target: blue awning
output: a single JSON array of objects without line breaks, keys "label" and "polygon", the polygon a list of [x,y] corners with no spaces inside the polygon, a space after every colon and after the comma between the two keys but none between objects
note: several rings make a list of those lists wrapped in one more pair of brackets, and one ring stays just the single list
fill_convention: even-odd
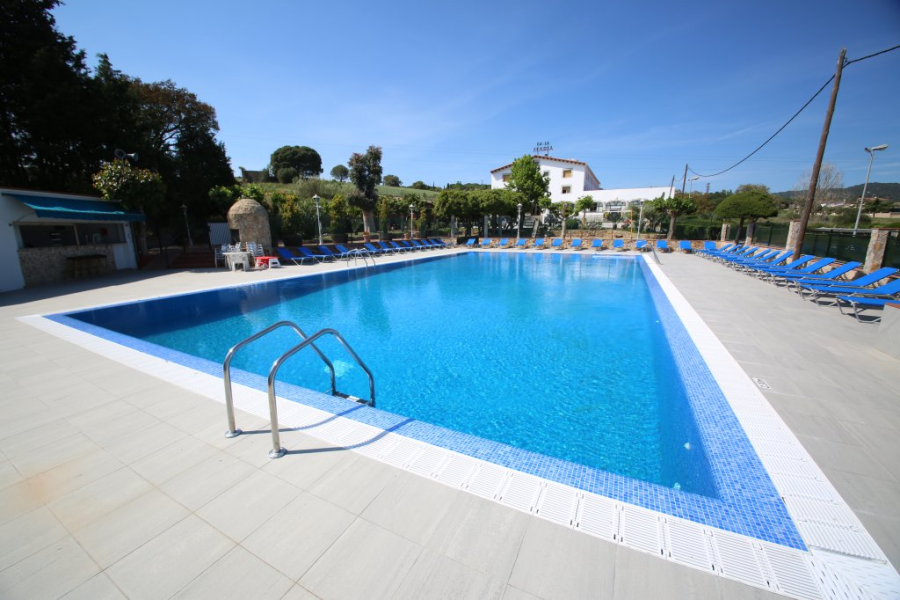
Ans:
[{"label": "blue awning", "polygon": [[39,218],[65,219],[93,221],[128,221],[137,222],[145,220],[145,216],[140,212],[127,210],[118,202],[99,200],[84,200],[50,196],[41,196],[19,193],[7,193],[3,194],[13,198],[24,204],[33,210]]}]

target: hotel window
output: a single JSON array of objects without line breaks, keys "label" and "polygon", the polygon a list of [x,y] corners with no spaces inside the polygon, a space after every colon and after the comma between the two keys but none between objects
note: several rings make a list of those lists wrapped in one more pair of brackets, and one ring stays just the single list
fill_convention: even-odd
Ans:
[{"label": "hotel window", "polygon": [[563,186],[562,189],[562,194],[567,194],[571,193],[571,186]]},{"label": "hotel window", "polygon": [[572,170],[570,169],[564,169],[563,172],[562,177],[565,178],[571,178],[572,176]]},{"label": "hotel window", "polygon": [[505,174],[503,175],[502,176],[502,180],[504,183],[508,182],[510,178],[510,174]]},{"label": "hotel window", "polygon": [[550,171],[543,171],[542,174],[543,178],[544,176],[545,178],[550,176]]}]

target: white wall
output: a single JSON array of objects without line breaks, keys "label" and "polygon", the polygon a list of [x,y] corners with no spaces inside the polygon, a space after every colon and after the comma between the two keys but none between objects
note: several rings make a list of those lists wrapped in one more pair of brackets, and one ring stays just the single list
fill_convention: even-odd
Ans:
[{"label": "white wall", "polygon": [[606,203],[616,201],[628,202],[653,200],[662,196],[669,197],[670,186],[653,186],[655,187],[633,188],[626,188],[599,190],[587,192],[581,195],[589,195],[599,203]]},{"label": "white wall", "polygon": [[[4,190],[0,190],[0,292],[9,291],[23,288],[25,284],[18,253],[20,243],[17,237],[15,224],[38,224],[42,225],[57,224],[70,224],[77,221],[38,218],[32,210],[17,200],[4,194]],[[134,246],[132,229],[130,223],[121,223],[125,230],[126,243],[111,244],[115,263],[117,269],[133,269],[138,267]],[[23,194],[49,196],[79,199],[96,199],[87,197],[22,190]],[[7,193],[14,193],[13,189]]]},{"label": "white wall", "polygon": [[19,260],[15,226],[12,224],[17,220],[30,214],[30,210],[19,202],[0,193],[0,292],[24,288],[24,279]]},{"label": "white wall", "polygon": [[[574,203],[577,199],[585,195],[586,180],[591,178],[586,177],[586,166],[582,164],[576,164],[547,157],[536,156],[541,172],[548,174],[550,179],[549,186],[550,195],[553,202],[569,201]],[[502,177],[511,173],[511,167],[491,173],[491,189],[501,189],[506,187],[506,183],[503,182]],[[567,170],[572,170],[571,177],[565,179],[562,174]],[[567,194],[563,194],[563,187],[570,187],[571,191]],[[590,189],[593,185],[592,181],[586,186]]]}]

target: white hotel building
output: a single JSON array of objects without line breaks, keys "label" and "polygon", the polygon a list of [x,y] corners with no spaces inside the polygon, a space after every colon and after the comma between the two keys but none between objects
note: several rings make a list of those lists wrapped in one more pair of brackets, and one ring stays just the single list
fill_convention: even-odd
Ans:
[{"label": "white hotel building", "polygon": [[[661,196],[668,197],[671,189],[667,186],[637,188],[603,189],[599,180],[586,162],[538,155],[534,157],[543,175],[549,178],[549,189],[552,202],[566,201],[574,203],[581,197],[590,196],[596,201],[599,213],[622,210],[630,204],[638,204],[643,201],[652,200]],[[505,188],[511,172],[511,163],[491,170],[491,189]]]}]

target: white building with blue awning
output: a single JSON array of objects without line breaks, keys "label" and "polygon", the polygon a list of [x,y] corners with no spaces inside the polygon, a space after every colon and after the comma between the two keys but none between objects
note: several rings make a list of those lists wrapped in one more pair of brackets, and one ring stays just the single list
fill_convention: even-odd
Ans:
[{"label": "white building with blue awning", "polygon": [[20,289],[27,286],[79,277],[88,277],[123,269],[133,269],[138,266],[131,223],[145,220],[143,214],[125,209],[120,203],[107,201],[94,197],[7,188],[0,188],[0,221],[4,226],[0,227],[0,292]]}]

